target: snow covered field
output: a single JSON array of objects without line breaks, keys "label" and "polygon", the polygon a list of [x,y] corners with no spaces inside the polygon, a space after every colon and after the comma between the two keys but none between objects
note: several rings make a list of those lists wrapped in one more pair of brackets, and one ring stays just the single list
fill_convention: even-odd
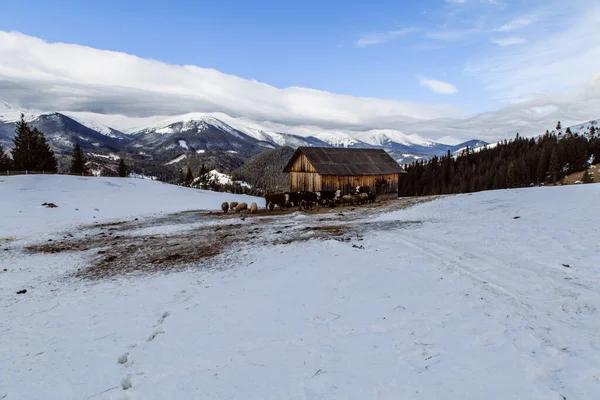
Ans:
[{"label": "snow covered field", "polygon": [[[264,207],[264,199],[248,196],[219,193],[187,188],[150,180],[127,178],[82,177],[59,175],[19,175],[21,176],[0,177],[0,213],[2,220],[0,227],[0,237],[27,237],[32,238],[34,234],[49,233],[76,223],[90,223],[104,219],[112,219],[130,216],[140,216],[196,209],[211,210],[220,210],[222,201],[255,202]],[[50,210],[42,206],[43,203],[55,203],[58,207]]]},{"label": "snow covered field", "polygon": [[[40,232],[59,238],[66,223],[84,222],[75,206],[111,187],[100,180],[81,181],[86,192],[69,189],[69,207],[36,210],[36,218],[15,227],[20,208],[7,199],[17,195],[21,206],[57,199],[62,187],[43,183],[40,176],[39,189],[20,190],[18,185],[0,186],[0,237],[17,235],[19,240],[0,243],[0,292],[0,399],[452,399],[600,399],[600,298],[599,185],[497,191],[447,197],[395,212],[365,212],[303,215],[296,213],[275,218],[245,218],[238,232],[265,226],[262,234],[274,237],[325,224],[333,231],[343,230],[343,235],[267,246],[251,240],[232,244],[216,268],[89,281],[68,275],[89,265],[90,251],[28,254],[23,246]],[[182,189],[167,206],[160,200],[161,183],[133,181],[142,200],[137,209],[128,197],[120,202],[118,192],[108,197],[116,204],[125,203],[125,209],[107,208],[102,217],[116,218],[141,213],[198,208],[214,195]],[[56,211],[62,212],[60,220],[47,216]],[[164,234],[173,234],[173,226],[164,226]],[[152,224],[152,236],[162,228]]]}]

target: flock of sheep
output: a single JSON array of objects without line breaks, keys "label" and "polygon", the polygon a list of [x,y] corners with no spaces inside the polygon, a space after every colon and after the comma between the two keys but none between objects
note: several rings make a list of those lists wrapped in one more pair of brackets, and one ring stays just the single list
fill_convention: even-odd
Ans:
[{"label": "flock of sheep", "polygon": [[[376,195],[370,191],[369,186],[357,186],[353,193],[342,195],[341,190],[333,191],[323,191],[311,192],[303,191],[299,192],[269,193],[265,194],[266,208],[272,212],[276,206],[281,209],[288,207],[297,207],[301,210],[311,209],[315,205],[321,205],[333,207],[340,204],[347,205],[357,205],[376,202]],[[232,211],[238,213],[245,211],[254,214],[258,212],[258,205],[254,201],[249,208],[246,202],[239,203],[237,202],[223,202],[221,208],[225,212]]]},{"label": "flock of sheep", "polygon": [[[372,192],[368,186],[357,186],[353,193],[342,195],[341,190],[333,191],[323,191],[311,192],[303,191],[299,192],[269,193],[265,194],[266,208],[271,211],[276,207],[283,209],[290,207],[297,207],[301,210],[312,209],[314,205],[321,205],[333,207],[340,204],[347,205],[357,205],[371,203],[376,201],[376,195]],[[240,203],[236,202],[224,202],[221,206],[222,212],[227,212],[232,211],[238,213],[245,211],[254,214],[258,212],[258,205],[254,201],[248,208],[248,204],[244,202]]]},{"label": "flock of sheep", "polygon": [[240,203],[236,202],[227,203],[229,202],[222,202],[221,208],[223,212],[233,211],[237,213],[244,211],[248,211],[252,214],[258,213],[258,207],[257,203],[253,202],[248,209],[248,204],[245,202]]},{"label": "flock of sheep", "polygon": [[308,192],[308,191],[265,194],[266,205],[266,209],[273,210],[276,206],[281,209],[288,207],[297,207],[301,210],[306,209],[311,209],[315,205],[321,205],[333,207],[341,204],[350,205],[354,205],[370,203],[376,201],[376,196],[371,191],[368,186],[357,186],[352,193],[342,195],[342,190],[330,191],[324,191]]}]

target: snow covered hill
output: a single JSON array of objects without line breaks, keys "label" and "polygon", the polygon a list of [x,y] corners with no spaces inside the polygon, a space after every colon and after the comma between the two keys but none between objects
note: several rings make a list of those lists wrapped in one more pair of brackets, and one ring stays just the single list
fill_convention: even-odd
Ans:
[{"label": "snow covered hill", "polygon": [[[82,177],[59,175],[21,175],[17,176],[0,177],[0,208],[4,217],[0,231],[0,244],[3,237],[30,237],[35,234],[46,233],[66,228],[74,223],[90,223],[108,219],[140,216],[185,210],[220,210],[222,201],[256,202],[262,205],[265,201],[260,198],[186,188],[157,181],[128,178]],[[58,207],[53,209],[43,208],[42,203],[55,203]]]},{"label": "snow covered hill", "polygon": [[[60,182],[44,183],[45,177],[15,177],[0,183],[1,220],[0,283],[1,356],[0,398],[27,400],[44,398],[69,399],[341,399],[558,399],[596,399],[600,397],[600,353],[597,349],[600,329],[600,251],[597,227],[600,184],[496,191],[446,197],[403,210],[390,212],[358,210],[316,215],[293,214],[283,217],[207,220],[191,214],[153,218],[146,213],[202,208],[207,194],[151,182],[71,178],[64,193]],[[82,243],[112,232],[126,240],[138,234],[141,243],[188,232],[185,243],[199,243],[199,228],[212,225],[211,232],[235,223],[236,241],[210,263],[181,272],[128,275],[91,281],[72,276],[109,249],[90,248],[54,253],[35,253],[23,246],[66,242],[67,232]],[[104,218],[121,217],[114,225],[92,228],[65,226],[77,222],[90,223],[96,207]],[[307,240],[303,237],[320,225],[336,228],[346,236]],[[40,201],[57,201],[58,209],[40,208]],[[124,229],[141,212],[147,215],[129,230]],[[265,245],[264,240],[288,239],[296,236],[301,239]],[[123,255],[116,263],[123,266],[130,255]]]}]

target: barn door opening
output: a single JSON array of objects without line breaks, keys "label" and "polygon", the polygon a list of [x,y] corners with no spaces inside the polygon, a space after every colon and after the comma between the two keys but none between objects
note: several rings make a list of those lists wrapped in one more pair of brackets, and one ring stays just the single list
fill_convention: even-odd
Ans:
[{"label": "barn door opening", "polygon": [[389,189],[387,180],[383,178],[380,178],[376,180],[375,185],[375,191],[376,195],[383,195],[388,193]]}]

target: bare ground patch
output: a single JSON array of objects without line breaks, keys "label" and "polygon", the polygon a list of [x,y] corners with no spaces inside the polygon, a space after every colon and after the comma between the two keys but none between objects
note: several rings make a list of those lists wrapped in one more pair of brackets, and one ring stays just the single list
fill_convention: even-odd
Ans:
[{"label": "bare ground patch", "polygon": [[[297,214],[286,211],[262,212],[258,214],[214,213],[189,211],[149,218],[94,224],[81,227],[79,231],[63,235],[58,239],[27,247],[28,252],[53,254],[68,252],[88,252],[89,265],[71,274],[76,278],[96,280],[122,275],[136,275],[180,271],[191,267],[200,268],[216,268],[216,257],[240,246],[263,246],[282,245],[313,240],[336,240],[346,242],[353,240],[360,240],[370,232],[408,227],[421,221],[397,221],[369,222],[369,215],[405,208],[417,203],[430,200],[421,198],[385,202],[363,207],[340,207],[333,209],[325,208],[302,214],[299,220]],[[177,226],[173,234],[142,234],[147,227]]]}]

